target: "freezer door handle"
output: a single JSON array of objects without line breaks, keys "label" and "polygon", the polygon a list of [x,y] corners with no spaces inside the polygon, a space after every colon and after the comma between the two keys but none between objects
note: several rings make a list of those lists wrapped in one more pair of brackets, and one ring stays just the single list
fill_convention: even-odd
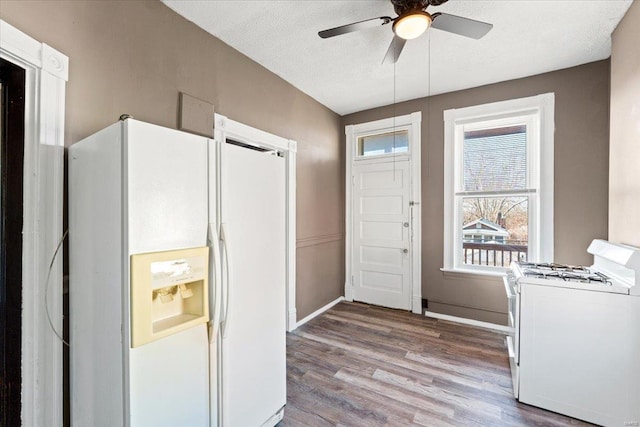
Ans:
[{"label": "freezer door handle", "polygon": [[210,306],[213,314],[209,323],[209,341],[210,343],[216,339],[220,323],[220,314],[222,302],[222,281],[221,264],[220,241],[216,227],[216,225],[210,223],[208,226],[208,231],[209,245],[211,248],[213,263],[212,270],[214,282],[214,292],[212,292],[213,304]]},{"label": "freezer door handle", "polygon": [[228,228],[225,223],[221,223],[220,235],[220,239],[223,244],[223,249],[225,264],[225,275],[224,308],[224,315],[223,319],[221,323],[221,328],[222,336],[225,337],[228,329],[228,319],[229,303],[230,295],[229,297],[230,284],[230,265],[232,265],[230,258],[229,246],[228,241],[229,239]]}]

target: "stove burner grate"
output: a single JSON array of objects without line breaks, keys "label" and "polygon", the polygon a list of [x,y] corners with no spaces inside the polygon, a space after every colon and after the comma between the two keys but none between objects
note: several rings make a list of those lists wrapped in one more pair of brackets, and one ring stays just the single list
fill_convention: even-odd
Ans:
[{"label": "stove burner grate", "polygon": [[554,270],[541,268],[536,266],[536,269],[526,268],[522,273],[527,277],[547,279],[554,279],[568,281],[575,281],[583,283],[595,283],[609,286],[613,286],[609,277],[599,272],[592,273],[587,269],[582,266],[583,270],[579,269],[565,270]]},{"label": "stove burner grate", "polygon": [[578,273],[583,273],[590,274],[591,272],[587,267],[553,263],[538,263],[526,262],[522,262],[518,264],[524,268],[535,269],[549,271],[560,271]]}]

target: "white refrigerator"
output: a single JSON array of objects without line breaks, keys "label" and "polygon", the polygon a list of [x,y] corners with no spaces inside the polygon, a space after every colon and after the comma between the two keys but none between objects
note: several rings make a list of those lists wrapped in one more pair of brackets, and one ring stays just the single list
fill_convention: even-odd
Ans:
[{"label": "white refrigerator", "polygon": [[208,251],[206,236],[208,210],[207,161],[207,141],[200,137],[133,120],[127,118],[71,146],[69,152],[70,322],[70,369],[71,421],[73,426],[195,426],[209,426],[209,343],[207,335],[208,309]]},{"label": "white refrigerator", "polygon": [[72,426],[192,426],[247,427],[273,426],[282,419],[286,396],[286,269],[285,158],[276,151],[230,141],[216,141],[127,118],[69,147],[69,177],[71,388]]},{"label": "white refrigerator", "polygon": [[[221,275],[220,306],[216,311],[220,313],[216,339],[210,350],[212,355],[217,349],[216,372],[218,378],[212,378],[212,383],[217,383],[217,396],[212,396],[212,420],[217,418],[219,427],[250,426],[274,426],[282,419],[286,398],[286,271],[285,159],[278,152],[227,140],[209,142],[209,163],[220,165],[209,169],[210,189],[217,188],[215,199],[210,196],[210,228],[219,230]],[[212,244],[212,253],[218,250]]]}]

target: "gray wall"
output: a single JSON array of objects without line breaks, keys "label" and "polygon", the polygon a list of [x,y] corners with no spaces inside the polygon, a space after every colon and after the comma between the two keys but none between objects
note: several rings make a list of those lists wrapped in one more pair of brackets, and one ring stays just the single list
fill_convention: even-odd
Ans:
[{"label": "gray wall", "polygon": [[612,241],[640,247],[640,46],[640,2],[634,2],[613,34],[613,44],[611,62],[611,104],[610,161],[609,236]]},{"label": "gray wall", "polygon": [[305,244],[298,251],[297,269],[298,273],[297,294],[298,319],[342,295],[344,280],[344,266],[342,245],[344,209],[343,152],[340,144],[343,131],[338,116],[272,73],[181,17],[158,1],[21,1],[1,0],[0,17],[20,30],[66,54],[70,59],[70,79],[67,86],[65,144],[69,145],[116,121],[123,112],[137,119],[173,128],[177,127],[178,93],[182,91],[213,103],[217,112],[244,123],[298,142],[297,195],[297,238]]},{"label": "gray wall", "polygon": [[422,112],[422,286],[423,298],[428,299],[428,310],[497,323],[506,324],[506,295],[500,278],[466,274],[444,273],[439,270],[443,265],[444,177],[443,159],[444,131],[443,114],[444,110],[524,97],[550,92],[555,92],[555,183],[554,188],[555,262],[586,264],[593,262],[585,250],[593,238],[607,238],[609,107],[609,61],[605,60],[577,67],[511,81],[410,101],[344,116],[342,125],[355,124],[418,111]]}]

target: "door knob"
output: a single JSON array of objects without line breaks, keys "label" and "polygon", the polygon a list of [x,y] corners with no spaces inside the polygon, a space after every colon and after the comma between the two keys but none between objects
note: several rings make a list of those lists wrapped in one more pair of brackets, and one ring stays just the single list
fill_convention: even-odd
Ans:
[{"label": "door knob", "polygon": [[404,222],[403,225],[406,229],[407,228],[409,227],[409,223],[408,222]]},{"label": "door knob", "polygon": [[404,248],[406,249],[403,249],[403,253],[406,253],[404,254],[408,253],[408,249]]}]

